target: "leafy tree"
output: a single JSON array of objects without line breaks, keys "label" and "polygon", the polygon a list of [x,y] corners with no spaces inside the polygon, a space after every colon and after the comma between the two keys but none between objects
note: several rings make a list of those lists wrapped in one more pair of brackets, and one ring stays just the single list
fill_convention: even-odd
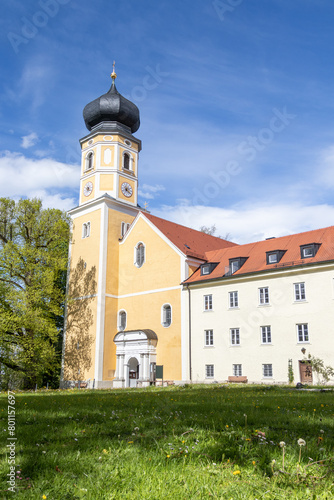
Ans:
[{"label": "leafy tree", "polygon": [[26,387],[42,381],[46,374],[50,374],[60,367],[60,337],[65,298],[65,287],[69,233],[69,221],[65,213],[56,209],[43,209],[39,199],[14,201],[8,198],[0,198],[0,361],[3,373],[10,370],[23,376]]},{"label": "leafy tree", "polygon": [[217,229],[215,224],[211,225],[213,226],[202,226],[200,227],[200,231],[206,234],[208,234],[212,236],[216,236],[216,237],[221,238],[227,241],[230,241],[231,237],[231,235],[230,233],[226,233],[226,235],[222,237],[221,235],[217,236],[215,234]]},{"label": "leafy tree", "polygon": [[321,358],[318,358],[310,354],[309,353],[308,358],[305,359],[306,363],[307,362],[312,366],[312,370],[316,373],[318,378],[318,382],[321,384],[326,384],[330,379],[334,377],[334,370],[330,365],[326,366],[324,362]]}]

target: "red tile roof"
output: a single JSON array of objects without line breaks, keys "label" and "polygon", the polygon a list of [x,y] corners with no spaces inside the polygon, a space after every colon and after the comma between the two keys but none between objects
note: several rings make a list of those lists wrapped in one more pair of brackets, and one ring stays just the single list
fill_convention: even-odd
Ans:
[{"label": "red tile roof", "polygon": [[[196,270],[192,276],[185,281],[185,283],[190,283],[210,280],[220,278],[224,276],[228,270],[229,266],[229,260],[242,257],[247,259],[240,269],[232,275],[235,276],[258,272],[312,264],[334,260],[334,225],[330,227],[262,241],[219,250],[214,250],[206,252],[206,258],[208,262],[219,262],[210,275],[201,276],[200,269]],[[312,244],[313,243],[321,244],[315,256],[310,258],[301,258],[300,246]],[[284,251],[284,254],[279,262],[275,264],[266,264],[266,252],[276,251],[277,250]]]},{"label": "red tile roof", "polygon": [[238,246],[234,243],[223,239],[206,234],[200,231],[195,230],[166,220],[152,215],[146,212],[141,213],[150,221],[178,248],[187,256],[194,257],[204,260],[206,259],[206,253],[212,250]]}]

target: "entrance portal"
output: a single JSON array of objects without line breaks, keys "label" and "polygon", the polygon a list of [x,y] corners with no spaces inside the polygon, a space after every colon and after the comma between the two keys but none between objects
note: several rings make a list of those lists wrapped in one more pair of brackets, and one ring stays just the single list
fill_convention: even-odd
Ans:
[{"label": "entrance portal", "polygon": [[113,388],[130,387],[146,387],[155,383],[155,372],[154,368],[156,364],[156,348],[158,340],[156,333],[148,328],[142,330],[120,331],[115,335],[114,340],[116,347],[116,376],[113,382]]},{"label": "entrance portal", "polygon": [[132,387],[137,387],[137,381],[139,378],[139,364],[137,359],[133,357],[129,360],[128,364],[129,374],[129,386]]}]

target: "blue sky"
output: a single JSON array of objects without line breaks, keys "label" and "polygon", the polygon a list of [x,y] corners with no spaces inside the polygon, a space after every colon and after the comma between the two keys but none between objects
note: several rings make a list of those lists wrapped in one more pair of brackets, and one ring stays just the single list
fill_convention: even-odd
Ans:
[{"label": "blue sky", "polygon": [[188,0],[178,1],[136,0],[20,0],[3,0],[1,21],[0,146],[0,197],[41,196],[45,205],[68,209],[78,204],[80,148],[78,140],[87,133],[82,116],[83,106],[109,89],[112,63],[116,59],[117,89],[138,105],[141,115],[141,126],[136,135],[144,143],[140,158],[140,205],[147,201],[151,213],[198,229],[202,225],[217,225],[217,233],[240,243],[328,226],[334,224],[334,3],[330,0]]}]

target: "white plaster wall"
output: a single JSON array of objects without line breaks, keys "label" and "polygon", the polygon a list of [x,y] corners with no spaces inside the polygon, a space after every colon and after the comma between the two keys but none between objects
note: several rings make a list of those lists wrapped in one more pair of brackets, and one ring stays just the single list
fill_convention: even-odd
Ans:
[{"label": "white plaster wall", "polygon": [[[301,349],[306,347],[306,356],[310,353],[324,360],[326,365],[334,366],[334,264],[292,271],[286,270],[245,278],[233,278],[192,289],[192,352],[193,382],[226,381],[233,373],[232,364],[242,364],[242,375],[247,376],[249,382],[274,383],[288,382],[288,359],[293,359],[294,383],[300,382],[298,361],[304,358]],[[297,323],[308,323],[309,343],[299,343],[297,339]],[[294,302],[294,284],[298,282],[305,282],[306,300],[302,302]],[[260,326],[271,325],[272,345],[262,344]],[[269,286],[270,305],[260,306],[258,288]],[[230,346],[230,328],[240,328],[241,345],[237,346]],[[237,309],[229,309],[229,291],[238,291],[239,305]],[[205,347],[205,330],[214,329],[214,347]],[[273,378],[264,378],[262,374],[262,364],[273,364]],[[213,294],[213,311],[204,311],[204,295]],[[214,379],[205,379],[205,364],[214,364]],[[315,375],[312,382],[317,382]]]}]

